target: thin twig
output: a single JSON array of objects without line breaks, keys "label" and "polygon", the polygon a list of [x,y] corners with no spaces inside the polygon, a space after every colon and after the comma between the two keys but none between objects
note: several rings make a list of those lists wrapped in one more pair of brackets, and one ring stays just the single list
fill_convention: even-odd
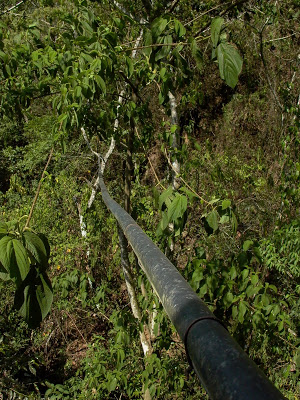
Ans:
[{"label": "thin twig", "polygon": [[24,231],[27,227],[28,228],[30,221],[32,217],[33,211],[37,201],[40,191],[43,179],[46,171],[51,160],[53,154],[54,148],[52,148],[49,155],[47,162],[44,169],[36,192],[35,197],[32,204],[28,218],[24,227]]},{"label": "thin twig", "polygon": [[260,53],[263,65],[265,69],[265,73],[267,80],[269,86],[274,98],[276,103],[280,110],[283,110],[283,107],[272,84],[269,73],[268,68],[264,55],[264,51],[263,34],[265,28],[269,20],[269,17],[268,17],[259,32],[260,42]]},{"label": "thin twig", "polygon": [[[226,9],[219,14],[220,17],[224,15],[229,12],[229,11],[235,7],[244,3],[250,0],[240,0],[235,3],[231,5]],[[196,36],[197,36],[203,32],[210,26],[211,22],[210,20],[206,25],[197,32]]]},{"label": "thin twig", "polygon": [[184,26],[188,26],[189,25],[193,22],[197,20],[207,14],[210,13],[210,12],[222,7],[225,5],[231,4],[231,2],[225,2],[227,3],[223,3],[216,6],[199,15],[185,24],[184,25]]},{"label": "thin twig", "polygon": [[271,42],[283,40],[294,36],[297,34],[295,32],[291,34],[280,38],[277,38],[265,41],[262,43],[269,43]]},{"label": "thin twig", "polygon": [[143,18],[139,19],[138,19],[124,8],[124,7],[115,0],[112,0],[112,2],[116,8],[118,8],[122,13],[126,15],[134,21],[141,25],[145,25],[148,24],[148,21]]},{"label": "thin twig", "polygon": [[76,330],[77,330],[80,335],[86,344],[88,344],[82,333],[77,326],[74,320],[70,314],[65,310],[63,312],[70,318],[74,325]]},{"label": "thin twig", "polygon": [[[194,190],[181,176],[177,177],[184,183],[193,194],[205,203],[209,205],[211,205],[211,203],[207,201]],[[174,172],[177,172],[175,171],[174,170],[171,161],[168,156],[167,153],[166,149],[164,149],[164,152],[168,162]]]},{"label": "thin twig", "polygon": [[[150,48],[161,47],[168,47],[166,46],[174,47],[182,45],[184,46],[191,45],[191,43],[187,42],[180,42],[176,43],[169,43],[171,44],[163,43],[159,43],[148,45],[135,47],[127,49],[124,49],[124,51],[128,51],[144,49]],[[196,36],[195,39],[197,41],[202,41],[206,40],[210,38],[210,34],[209,36],[203,36],[199,35],[201,36]],[[125,45],[126,44],[122,45],[125,46]]]}]

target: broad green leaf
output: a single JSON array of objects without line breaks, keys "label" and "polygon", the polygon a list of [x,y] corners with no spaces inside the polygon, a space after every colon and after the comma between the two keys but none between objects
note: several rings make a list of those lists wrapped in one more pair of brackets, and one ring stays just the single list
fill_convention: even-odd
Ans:
[{"label": "broad green leaf", "polygon": [[[249,298],[253,296],[255,293],[255,289],[253,285],[249,285],[246,290],[246,293]],[[251,280],[252,282],[252,279]]]},{"label": "broad green leaf", "polygon": [[25,246],[37,262],[39,264],[44,267],[47,267],[48,261],[47,257],[47,253],[43,242],[38,235],[28,231],[27,231],[23,233],[23,237],[25,242]]},{"label": "broad green leaf", "polygon": [[223,200],[222,203],[222,210],[224,210],[230,207],[231,205],[231,201],[227,199],[225,200]]},{"label": "broad green leaf", "polygon": [[223,215],[220,219],[219,223],[222,224],[228,223],[229,221],[229,216],[227,215]]},{"label": "broad green leaf", "polygon": [[47,257],[49,260],[50,254],[50,247],[48,239],[43,233],[39,233],[37,234],[42,241],[44,245],[46,252]]},{"label": "broad green leaf", "polygon": [[211,24],[211,39],[214,47],[216,47],[218,43],[221,30],[224,20],[223,18],[217,17],[218,18],[214,18]]},{"label": "broad green leaf", "polygon": [[232,303],[233,302],[233,298],[234,298],[232,293],[231,292],[227,292],[224,298],[224,302],[225,306],[229,307]]},{"label": "broad green leaf", "polygon": [[6,236],[8,232],[8,225],[6,223],[0,222],[0,239],[4,236]]},{"label": "broad green leaf", "polygon": [[199,295],[200,293],[200,297],[203,297],[207,292],[207,285],[206,283],[200,288]]},{"label": "broad green leaf", "polygon": [[238,81],[238,77],[242,69],[243,61],[236,48],[232,45],[228,43],[220,43],[217,48],[217,55],[219,67],[220,75],[230,87],[233,88],[235,87]]},{"label": "broad green leaf", "polygon": [[216,210],[214,210],[210,212],[206,218],[208,224],[215,232],[218,228],[218,222],[219,216]]},{"label": "broad green leaf", "polygon": [[161,228],[163,231],[167,228],[170,221],[169,220],[167,212],[163,212],[162,215]]},{"label": "broad green leaf", "polygon": [[237,306],[233,306],[232,309],[232,315],[234,320],[235,320],[238,314],[238,307]]},{"label": "broad green leaf", "polygon": [[175,32],[176,34],[179,38],[185,35],[186,31],[185,27],[183,26],[181,22],[176,19],[174,20],[175,28]]},{"label": "broad green leaf", "polygon": [[159,208],[161,209],[163,204],[165,203],[166,199],[172,195],[173,191],[172,187],[170,185],[166,190],[162,192],[162,193],[159,197]]},{"label": "broad green leaf", "polygon": [[165,102],[165,97],[162,93],[161,91],[159,94],[159,104],[163,104],[164,100]]},{"label": "broad green leaf", "polygon": [[[152,36],[151,32],[147,31],[145,35],[144,46],[151,46],[153,42],[152,41]],[[151,47],[147,47],[143,49],[143,53],[147,56],[149,57],[151,55],[153,48]]]},{"label": "broad green leaf", "polygon": [[198,69],[201,70],[203,65],[203,55],[200,49],[197,44],[196,40],[193,38],[194,39],[190,39],[189,41],[191,45],[191,48],[192,54],[196,62],[197,66]]},{"label": "broad green leaf", "polygon": [[164,78],[166,73],[166,69],[164,66],[160,71],[160,79],[161,77],[162,81],[166,81],[165,80]]},{"label": "broad green leaf", "polygon": [[253,241],[251,240],[246,240],[243,244],[243,250],[246,251],[253,245]]},{"label": "broad green leaf", "polygon": [[234,280],[237,276],[237,271],[235,266],[233,265],[230,270],[230,274],[231,280]]},{"label": "broad green leaf", "polygon": [[86,61],[89,63],[92,63],[94,61],[93,56],[92,58],[89,54],[85,53],[81,53],[81,57]]},{"label": "broad green leaf", "polygon": [[126,56],[126,62],[128,73],[128,77],[131,77],[132,73],[133,75],[134,68],[133,64],[132,59]]},{"label": "broad green leaf", "polygon": [[8,62],[8,58],[7,54],[6,54],[2,51],[0,49],[0,57],[6,64]]},{"label": "broad green leaf", "polygon": [[247,309],[246,305],[244,301],[242,301],[239,303],[238,312],[238,319],[240,323],[243,323],[244,321],[244,316],[247,310]]},{"label": "broad green leaf", "polygon": [[95,80],[98,85],[101,89],[104,94],[106,94],[106,85],[103,79],[100,75],[95,75]]},{"label": "broad green leaf", "polygon": [[249,270],[248,269],[244,269],[241,274],[242,275],[242,279],[245,280],[247,278],[249,274]]},{"label": "broad green leaf", "polygon": [[109,392],[111,392],[115,390],[117,386],[117,382],[118,383],[116,378],[115,377],[111,379],[108,383],[107,388]]},{"label": "broad green leaf", "polygon": [[40,323],[50,311],[53,298],[51,283],[45,273],[32,269],[26,278],[18,288],[16,292],[14,305],[16,309],[18,309],[20,314],[28,324],[30,328],[34,328],[38,327]]},{"label": "broad green leaf", "polygon": [[92,34],[93,32],[93,28],[85,21],[81,21],[81,24],[84,28],[86,32],[87,33]]},{"label": "broad green leaf", "polygon": [[254,286],[255,285],[257,284],[259,279],[258,275],[255,274],[251,276],[251,282]]},{"label": "broad green leaf", "polygon": [[187,197],[183,195],[176,194],[176,196],[174,200],[173,200],[168,208],[168,217],[171,221],[175,222],[184,215],[185,212],[187,208]]},{"label": "broad green leaf", "polygon": [[156,37],[160,36],[161,34],[165,29],[168,23],[167,19],[160,17],[158,18],[157,18],[153,21],[151,29],[152,34]]},{"label": "broad green leaf", "polygon": [[164,40],[163,44],[167,46],[162,46],[158,52],[156,53],[155,57],[155,61],[159,61],[161,59],[166,58],[169,53],[171,49],[171,47],[166,45],[173,43],[172,42],[172,36],[170,35],[168,35],[164,37]]},{"label": "broad green leaf", "polygon": [[30,267],[28,258],[26,250],[20,241],[9,236],[4,236],[0,241],[0,261],[5,269],[5,270],[9,272],[11,278],[15,280],[16,284],[19,285],[26,277],[29,271]]},{"label": "broad green leaf", "polygon": [[74,95],[76,98],[80,98],[81,97],[82,89],[80,86],[76,86],[74,90]]}]

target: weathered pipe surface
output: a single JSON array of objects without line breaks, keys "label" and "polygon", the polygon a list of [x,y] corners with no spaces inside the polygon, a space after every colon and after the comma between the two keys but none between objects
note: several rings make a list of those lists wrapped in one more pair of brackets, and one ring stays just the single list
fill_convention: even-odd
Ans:
[{"label": "weathered pipe surface", "polygon": [[175,267],[143,231],[129,214],[117,203],[110,196],[101,177],[100,184],[103,200],[117,220],[124,232],[135,253],[140,261],[147,276],[181,338],[185,342],[188,355],[199,378],[212,400],[271,400],[284,399],[283,395],[276,389],[268,379],[249,358],[234,340],[192,289]]}]

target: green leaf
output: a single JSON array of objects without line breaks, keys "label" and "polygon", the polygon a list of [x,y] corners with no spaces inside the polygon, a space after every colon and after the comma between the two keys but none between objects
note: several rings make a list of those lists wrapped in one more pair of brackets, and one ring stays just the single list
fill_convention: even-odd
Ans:
[{"label": "green leaf", "polygon": [[106,94],[106,85],[103,79],[100,75],[95,75],[95,77],[94,77],[96,81],[96,82],[101,89],[104,94]]},{"label": "green leaf", "polygon": [[163,104],[165,100],[165,97],[162,93],[161,91],[159,94],[159,104]]},{"label": "green leaf", "polygon": [[126,62],[128,73],[128,77],[132,77],[131,76],[133,73],[134,69],[132,59],[126,56]]},{"label": "green leaf", "polygon": [[183,195],[181,195],[177,193],[175,199],[173,200],[168,208],[168,217],[171,221],[175,222],[184,215],[185,212],[187,208],[187,197]]},{"label": "green leaf", "polygon": [[249,269],[244,269],[241,274],[242,275],[242,279],[244,280],[248,277],[249,273]]},{"label": "green leaf", "polygon": [[81,53],[81,57],[86,61],[89,63],[92,63],[94,61],[93,56],[92,58],[89,54],[83,53]]},{"label": "green leaf", "polygon": [[76,86],[74,90],[74,95],[76,98],[80,98],[81,97],[82,89],[80,86]]},{"label": "green leaf", "polygon": [[159,60],[164,58],[169,54],[171,47],[166,45],[173,43],[172,42],[172,36],[170,35],[168,35],[164,37],[164,41],[163,43],[167,46],[162,46],[158,52],[156,53],[155,57],[155,61],[159,61]]},{"label": "green leaf", "polygon": [[25,246],[27,249],[31,254],[33,256],[37,263],[46,268],[48,264],[48,261],[46,249],[43,242],[39,236],[31,232],[27,231],[23,233],[23,237],[25,242]]},{"label": "green leaf", "polygon": [[207,293],[208,287],[207,289],[207,285],[206,283],[200,288],[200,292],[199,290],[200,297],[202,297]]},{"label": "green leaf", "polygon": [[218,43],[221,30],[224,20],[223,18],[217,17],[218,18],[214,18],[211,24],[211,39],[214,47],[216,47]]},{"label": "green leaf", "polygon": [[251,282],[254,286],[258,283],[259,279],[258,275],[255,274],[251,276]]},{"label": "green leaf", "polygon": [[5,223],[0,222],[0,239],[4,236],[6,236],[8,232],[8,225]]},{"label": "green leaf", "polygon": [[170,221],[169,220],[167,212],[163,212],[162,215],[161,228],[163,231],[167,228]]},{"label": "green leaf", "polygon": [[229,222],[229,216],[227,215],[223,215],[220,219],[219,223],[221,224],[225,224]]},{"label": "green leaf", "polygon": [[26,250],[20,241],[9,236],[4,236],[0,241],[0,261],[7,272],[9,272],[11,279],[15,280],[17,286],[25,279],[29,271],[30,267],[28,258]]},{"label": "green leaf", "polygon": [[[151,46],[153,43],[152,39],[152,35],[150,31],[147,31],[145,35],[144,46]],[[143,53],[147,56],[149,57],[151,55],[153,48],[151,47],[147,47],[143,49]]]},{"label": "green leaf", "polygon": [[242,324],[244,321],[244,316],[247,310],[247,308],[245,302],[241,301],[239,304],[238,311],[238,321]]},{"label": "green leaf", "polygon": [[26,278],[18,288],[15,295],[15,300],[14,304],[15,308],[19,310],[20,315],[24,318],[30,328],[34,328],[38,327],[40,323],[50,311],[53,298],[52,288],[51,283],[45,272],[41,272],[32,268]]},{"label": "green leaf", "polygon": [[174,21],[175,27],[174,25],[175,29],[175,32],[176,34],[179,38],[185,35],[186,34],[186,30],[184,26],[183,26],[181,22],[176,19]]},{"label": "green leaf", "polygon": [[219,216],[216,210],[214,210],[210,212],[206,218],[208,225],[212,228],[214,232],[218,229],[218,222]]},{"label": "green leaf", "polygon": [[159,208],[161,209],[163,204],[165,203],[166,199],[170,197],[172,195],[173,191],[172,187],[170,185],[166,190],[162,192],[162,193],[159,197]]},{"label": "green leaf", "polygon": [[222,210],[225,210],[231,206],[231,201],[227,199],[225,200],[223,200],[222,203]]},{"label": "green leaf", "polygon": [[50,254],[50,247],[49,242],[46,236],[42,233],[39,233],[37,234],[42,241],[44,245],[46,252],[47,257],[49,260]]},{"label": "green leaf", "polygon": [[253,241],[251,240],[246,240],[243,244],[243,250],[246,251],[253,245]]},{"label": "green leaf", "polygon": [[163,18],[164,17],[159,17],[154,20],[152,24],[151,31],[153,35],[153,36],[158,37],[165,29],[168,23],[167,19]]},{"label": "green leaf", "polygon": [[220,43],[217,48],[217,55],[219,66],[220,75],[230,87],[233,88],[235,87],[238,81],[238,77],[242,69],[243,61],[236,48],[232,45],[228,43]]},{"label": "green leaf", "polygon": [[201,70],[203,65],[203,55],[197,44],[196,40],[194,39],[189,40],[189,41],[191,44],[191,48],[192,54],[196,62],[197,66],[198,69]]},{"label": "green leaf", "polygon": [[224,303],[227,308],[231,306],[230,305],[234,302],[233,301],[234,298],[232,293],[231,292],[227,292],[225,296],[223,302],[224,300]]},{"label": "green leaf", "polygon": [[164,79],[163,79],[166,73],[166,69],[164,66],[160,71],[160,77],[164,82]]}]

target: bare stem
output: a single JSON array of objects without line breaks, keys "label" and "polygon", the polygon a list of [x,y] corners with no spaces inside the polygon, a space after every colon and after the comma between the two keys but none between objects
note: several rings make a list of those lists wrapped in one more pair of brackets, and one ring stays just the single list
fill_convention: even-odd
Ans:
[{"label": "bare stem", "polygon": [[36,203],[37,202],[41,187],[44,176],[50,162],[53,154],[54,148],[52,148],[49,155],[47,162],[44,169],[40,180],[38,186],[33,202],[31,207],[30,212],[25,225],[24,228],[24,230],[29,227],[30,219],[31,221],[32,216]]}]

